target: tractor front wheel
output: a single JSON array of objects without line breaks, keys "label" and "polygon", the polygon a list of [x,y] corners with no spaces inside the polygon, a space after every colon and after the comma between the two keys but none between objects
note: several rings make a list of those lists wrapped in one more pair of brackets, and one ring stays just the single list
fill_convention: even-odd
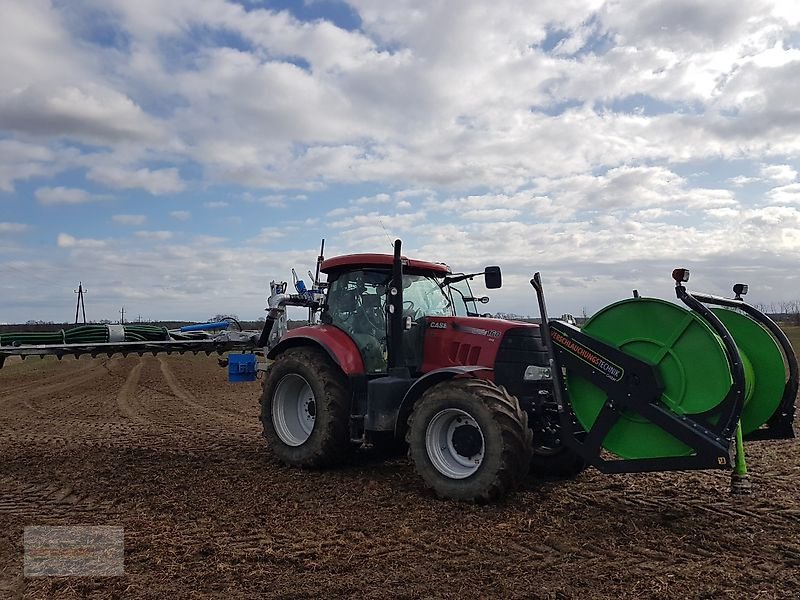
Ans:
[{"label": "tractor front wheel", "polygon": [[308,467],[321,467],[339,462],[348,452],[350,447],[348,426],[350,411],[350,396],[344,375],[323,351],[313,348],[290,348],[277,357],[266,374],[261,402],[261,417],[263,433],[273,454],[285,463],[295,466]]},{"label": "tractor front wheel", "polygon": [[490,381],[464,378],[442,382],[429,389],[416,404],[410,417],[407,438],[409,456],[426,485],[442,498],[479,503],[488,503],[506,496],[528,472],[531,451],[532,433],[527,424],[527,414],[519,408],[518,400]]}]

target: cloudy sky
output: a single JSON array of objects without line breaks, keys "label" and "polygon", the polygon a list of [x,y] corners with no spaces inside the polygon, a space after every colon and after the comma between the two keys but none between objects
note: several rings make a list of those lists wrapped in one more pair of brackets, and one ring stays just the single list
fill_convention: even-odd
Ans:
[{"label": "cloudy sky", "polygon": [[752,302],[800,299],[800,13],[794,0],[610,0],[505,1],[381,0],[0,0],[0,322],[71,318],[78,280],[88,286],[88,318],[115,318],[121,305],[133,316],[203,320],[222,311],[253,319],[262,315],[269,281],[312,269],[321,237],[327,238],[327,254],[390,250],[389,238],[403,238],[407,255],[449,263],[455,271],[500,264],[506,285],[492,294],[489,310],[536,313],[528,279],[538,269],[546,280],[552,312],[591,312],[637,287],[643,294],[671,298],[670,269],[689,266],[694,287],[725,294],[734,281],[750,282]]}]

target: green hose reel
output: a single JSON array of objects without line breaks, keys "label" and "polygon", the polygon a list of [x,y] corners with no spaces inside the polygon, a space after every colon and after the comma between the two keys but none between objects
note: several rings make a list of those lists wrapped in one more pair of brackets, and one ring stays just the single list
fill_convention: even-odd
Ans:
[{"label": "green hose reel", "polygon": [[[715,422],[714,409],[724,401],[732,384],[731,369],[723,341],[702,317],[673,303],[651,298],[633,298],[612,304],[596,313],[582,328],[582,332],[654,366],[663,386],[660,402],[674,413]],[[766,328],[742,313],[723,308],[713,308],[713,312],[730,333],[739,351],[745,376],[744,407],[741,416],[742,430],[745,435],[758,429],[770,419],[781,403],[786,382],[784,358],[779,345]],[[663,429],[635,412],[624,412],[603,439],[602,447],[623,459],[636,459],[689,456],[692,449]],[[574,414],[581,426],[589,432],[607,400],[607,395],[585,378],[567,369],[566,386]]]}]

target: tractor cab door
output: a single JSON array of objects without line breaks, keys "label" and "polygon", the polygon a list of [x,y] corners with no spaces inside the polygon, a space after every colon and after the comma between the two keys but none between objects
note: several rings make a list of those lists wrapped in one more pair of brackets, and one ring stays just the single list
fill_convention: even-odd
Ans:
[{"label": "tractor cab door", "polygon": [[468,280],[464,280],[454,282],[449,285],[454,310],[457,316],[469,316],[476,317],[480,315]]},{"label": "tractor cab door", "polygon": [[430,275],[420,274],[403,274],[403,318],[410,318],[413,324],[410,329],[404,332],[402,345],[405,365],[410,368],[412,372],[419,372],[420,368],[424,361],[424,334],[427,323],[428,317],[451,317],[455,315],[453,303],[442,285],[442,280]]},{"label": "tractor cab door", "polygon": [[387,333],[386,308],[387,290],[391,275],[390,271],[370,270],[356,270],[343,273],[329,282],[324,320],[344,331],[351,337],[361,353],[367,373],[385,373],[387,369]]}]

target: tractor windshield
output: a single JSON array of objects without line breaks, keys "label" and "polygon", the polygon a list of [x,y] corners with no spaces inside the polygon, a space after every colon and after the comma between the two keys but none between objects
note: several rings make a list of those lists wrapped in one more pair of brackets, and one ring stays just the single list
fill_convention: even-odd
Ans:
[{"label": "tractor windshield", "polygon": [[440,282],[431,276],[405,274],[403,278],[403,315],[415,320],[427,316],[454,316],[452,304],[445,290],[442,289]]}]

